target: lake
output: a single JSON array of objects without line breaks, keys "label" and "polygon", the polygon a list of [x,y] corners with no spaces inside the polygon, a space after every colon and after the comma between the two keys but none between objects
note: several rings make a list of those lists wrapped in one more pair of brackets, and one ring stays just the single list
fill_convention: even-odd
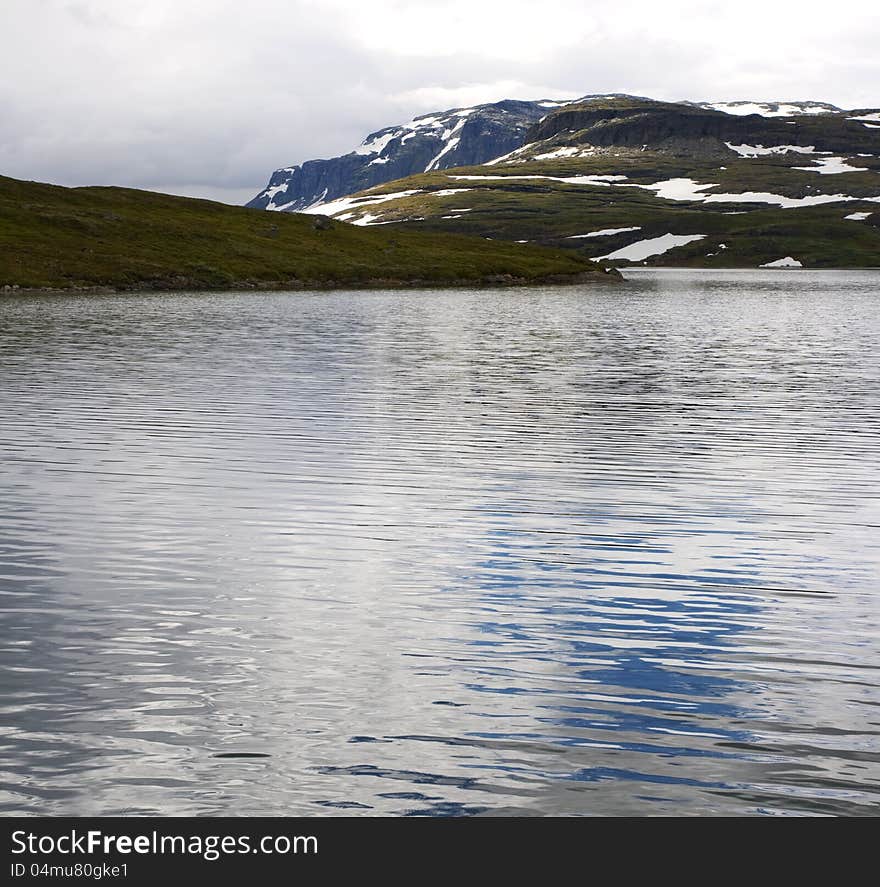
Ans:
[{"label": "lake", "polygon": [[880,783],[880,272],[639,270],[619,287],[446,291],[13,296],[0,299],[0,636],[4,673],[0,695],[0,812],[54,815],[400,815],[545,815],[878,814]]}]

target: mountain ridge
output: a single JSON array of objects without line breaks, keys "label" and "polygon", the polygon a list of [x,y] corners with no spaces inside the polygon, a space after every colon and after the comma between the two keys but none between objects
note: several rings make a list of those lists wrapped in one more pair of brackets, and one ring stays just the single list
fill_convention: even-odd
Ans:
[{"label": "mountain ridge", "polygon": [[837,110],[823,103],[768,103],[759,115],[751,103],[739,104],[735,114],[691,103],[662,102],[633,96],[591,96],[553,108],[530,126],[518,148],[476,166],[428,170],[306,208],[306,213],[320,213],[361,226],[379,225],[436,232],[452,231],[568,249],[596,262],[713,267],[880,267],[880,109]]},{"label": "mountain ridge", "polygon": [[[385,183],[432,170],[485,164],[505,155],[526,143],[534,126],[558,111],[588,104],[637,102],[686,109],[714,110],[730,118],[754,115],[775,118],[843,113],[842,109],[828,103],[811,101],[769,102],[746,101],[720,102],[659,102],[651,98],[624,93],[588,94],[575,100],[546,99],[531,101],[508,99],[497,102],[422,114],[406,123],[384,127],[371,133],[353,150],[337,157],[311,160],[274,170],[266,187],[247,203],[247,207],[286,212],[300,212]],[[742,131],[742,124],[731,123],[731,130]]]}]

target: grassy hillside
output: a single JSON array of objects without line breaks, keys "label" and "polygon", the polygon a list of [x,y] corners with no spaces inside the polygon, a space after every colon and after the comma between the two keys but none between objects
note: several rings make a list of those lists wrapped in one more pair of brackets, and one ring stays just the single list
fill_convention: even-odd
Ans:
[{"label": "grassy hillside", "polygon": [[[650,164],[651,169],[628,170],[620,155],[609,161],[579,162],[549,161],[514,167],[493,166],[456,169],[408,178],[365,193],[373,198],[383,190],[398,193],[406,189],[422,192],[388,202],[365,204],[365,210],[386,222],[406,223],[386,227],[410,231],[457,232],[559,248],[587,257],[604,257],[630,244],[667,234],[704,235],[702,239],[647,259],[648,266],[755,267],[788,255],[797,258],[807,268],[880,268],[880,203],[864,199],[785,209],[761,203],[709,203],[665,199],[650,190],[634,187],[632,182],[652,183],[683,175],[710,182],[713,177],[692,168],[680,172],[667,160],[664,168],[639,151],[639,163]],[[799,195],[777,176],[775,183],[760,182],[761,172],[755,168],[749,182],[733,183],[737,165],[734,160],[721,187],[737,192],[761,190],[798,197],[817,193],[820,186],[856,192],[858,174],[850,174],[851,182],[829,181],[805,180],[805,195]],[[521,180],[522,175],[565,177],[617,173],[629,171],[628,181],[619,186],[574,184],[539,178]],[[595,231],[632,228],[638,230],[588,238],[582,236]],[[498,176],[498,179],[459,180],[456,175]],[[459,193],[435,197],[438,191],[454,190]],[[852,214],[865,215],[864,219],[847,219]],[[604,259],[601,264],[628,264]],[[724,176],[716,168],[714,180]]]},{"label": "grassy hillside", "polygon": [[92,187],[72,189],[0,177],[0,287],[59,288],[108,286],[116,288],[207,289],[249,286],[360,286],[400,284],[451,285],[458,283],[496,284],[609,279],[583,257],[570,253],[453,234],[422,233],[383,226],[364,228],[312,216],[274,214],[205,201],[119,188]]}]

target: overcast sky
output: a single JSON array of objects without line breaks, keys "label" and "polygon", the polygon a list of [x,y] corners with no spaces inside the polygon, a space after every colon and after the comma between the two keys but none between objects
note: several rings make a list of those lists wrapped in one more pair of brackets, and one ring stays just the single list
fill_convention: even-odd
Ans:
[{"label": "overcast sky", "polygon": [[0,174],[63,184],[117,184],[243,203],[263,187],[273,169],[308,159],[346,153],[371,131],[425,112],[507,98],[563,98],[601,92],[628,92],[671,100],[824,100],[846,107],[880,106],[880,15],[877,0],[850,0],[846,3],[778,0],[596,0],[208,0],[0,0]]}]

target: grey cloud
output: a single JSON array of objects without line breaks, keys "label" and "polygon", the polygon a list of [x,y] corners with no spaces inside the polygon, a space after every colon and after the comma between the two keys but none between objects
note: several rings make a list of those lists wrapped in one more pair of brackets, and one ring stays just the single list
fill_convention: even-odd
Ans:
[{"label": "grey cloud", "polygon": [[[344,1],[327,4],[304,0],[253,0],[245,5],[231,0],[151,0],[5,0],[0,48],[0,174],[70,184],[116,184],[193,194],[240,202],[260,188],[275,167],[347,151],[368,132],[432,109],[431,97],[481,94],[486,101],[516,89],[521,98],[625,90],[670,99],[811,98],[861,106],[879,103],[871,92],[880,72],[872,41],[878,37],[876,23],[838,24],[829,41],[822,41],[822,23],[815,24],[816,41],[789,45],[784,54],[761,53],[747,65],[733,35],[728,53],[718,51],[724,34],[705,39],[711,16],[690,25],[671,7],[665,17],[636,0],[623,4],[633,24],[623,29],[612,4],[595,3],[583,8],[596,19],[589,40],[511,59],[497,49],[485,53],[449,46],[442,52],[420,53],[371,49],[346,19]],[[393,13],[394,4],[375,1],[375,14]],[[425,6],[425,27],[430,27],[430,7]]]}]

